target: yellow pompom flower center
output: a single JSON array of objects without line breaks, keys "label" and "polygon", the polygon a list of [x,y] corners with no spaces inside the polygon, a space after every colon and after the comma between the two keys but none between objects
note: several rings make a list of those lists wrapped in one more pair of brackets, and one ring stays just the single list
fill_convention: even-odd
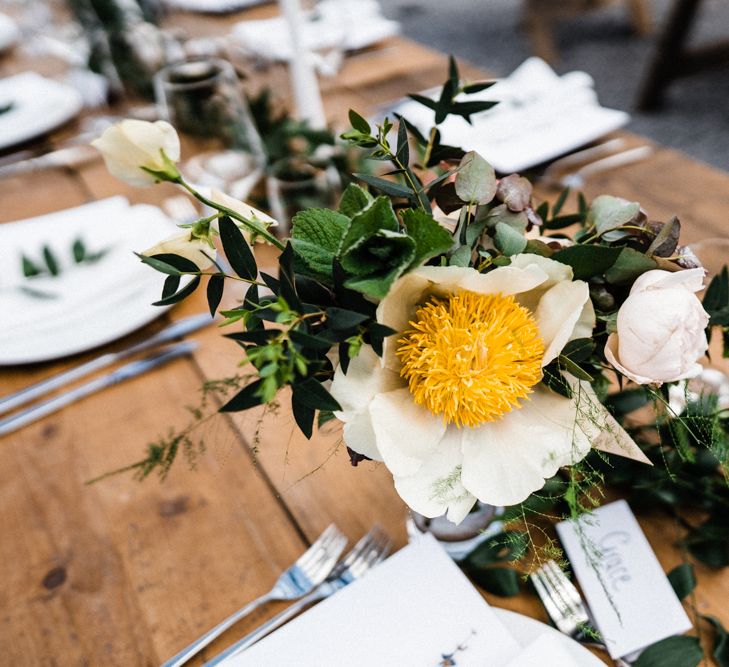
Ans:
[{"label": "yellow pompom flower center", "polygon": [[398,341],[397,355],[402,363],[401,376],[407,380],[409,389],[416,403],[424,406],[433,414],[442,415],[445,422],[470,427],[496,420],[516,407],[520,399],[525,399],[542,377],[541,364],[544,348],[536,322],[529,311],[517,303],[513,297],[499,294],[480,294],[464,291],[445,298],[433,298],[416,310],[416,318]]}]

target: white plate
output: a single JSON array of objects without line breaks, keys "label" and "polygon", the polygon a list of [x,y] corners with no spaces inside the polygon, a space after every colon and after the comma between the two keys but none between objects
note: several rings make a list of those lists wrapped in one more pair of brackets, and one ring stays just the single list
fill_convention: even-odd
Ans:
[{"label": "white plate", "polygon": [[20,33],[17,25],[11,18],[4,14],[0,13],[0,52],[5,51],[16,43],[19,37]]},{"label": "white plate", "polygon": [[578,665],[586,667],[606,667],[604,663],[588,650],[575,641],[551,627],[534,619],[508,610],[493,608],[498,617],[521,646],[525,647],[534,641],[541,635],[547,633],[552,633],[557,636],[565,649]]},{"label": "white plate", "polygon": [[[150,305],[160,298],[163,276],[139,261],[132,251],[142,251],[178,229],[159,209],[151,206],[130,206],[122,196],[36,218],[0,225],[0,265],[7,267],[0,290],[0,366],[41,362],[68,356],[103,345],[134,331],[164,313],[166,309]],[[22,276],[20,258],[23,253],[40,265],[43,244],[48,244],[62,267],[60,276],[27,279]],[[70,251],[73,241],[80,236],[90,252],[109,250],[96,264],[74,265]],[[24,286],[52,295],[52,299],[29,295],[20,288]]]},{"label": "white plate", "polygon": [[45,78],[34,72],[26,72],[0,80],[0,107],[10,103],[12,107],[4,113],[0,114],[0,150],[43,135],[68,121],[78,114],[82,107],[82,96],[73,88],[65,84]]}]

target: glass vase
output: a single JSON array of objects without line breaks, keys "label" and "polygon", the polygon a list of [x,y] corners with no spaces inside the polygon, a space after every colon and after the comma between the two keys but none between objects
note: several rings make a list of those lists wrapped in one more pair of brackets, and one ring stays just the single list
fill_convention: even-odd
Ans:
[{"label": "glass vase", "polygon": [[455,561],[461,561],[482,542],[503,530],[503,523],[502,519],[504,508],[486,504],[479,501],[461,523],[457,525],[449,521],[445,515],[434,518],[428,518],[415,512],[411,511],[406,523],[407,532],[411,541],[425,533],[431,533]]}]

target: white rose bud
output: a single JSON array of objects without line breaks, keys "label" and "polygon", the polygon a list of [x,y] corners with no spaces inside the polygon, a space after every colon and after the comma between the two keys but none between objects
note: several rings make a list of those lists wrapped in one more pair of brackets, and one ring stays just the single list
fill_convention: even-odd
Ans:
[{"label": "white rose bud", "polygon": [[618,311],[617,332],[609,335],[605,349],[606,358],[619,372],[639,384],[671,382],[696,376],[703,369],[698,361],[709,348],[705,332],[710,318],[695,293],[703,287],[704,269],[698,268],[676,272],[652,270],[640,276],[633,285],[629,296]]},{"label": "white rose bud", "polygon": [[[261,227],[265,229],[278,226],[278,222],[270,216],[247,203],[229,196],[218,189],[212,187],[210,199],[214,202],[235,212],[245,219],[254,223],[260,223]],[[252,233],[248,228],[243,228],[242,231],[246,239],[250,244]],[[256,241],[263,242],[262,237],[256,237]],[[213,223],[217,228],[217,220]]]},{"label": "white rose bud", "polygon": [[180,158],[180,141],[175,129],[165,121],[150,122],[131,119],[126,119],[106,129],[99,138],[91,142],[102,154],[108,170],[112,175],[134,186],[149,186],[161,180],[174,180],[180,176],[175,164]]},{"label": "white rose bud", "polygon": [[143,252],[143,256],[152,256],[162,254],[173,254],[181,256],[195,263],[201,272],[211,266],[216,255],[216,251],[205,239],[193,238],[189,230],[176,234],[164,240]]}]

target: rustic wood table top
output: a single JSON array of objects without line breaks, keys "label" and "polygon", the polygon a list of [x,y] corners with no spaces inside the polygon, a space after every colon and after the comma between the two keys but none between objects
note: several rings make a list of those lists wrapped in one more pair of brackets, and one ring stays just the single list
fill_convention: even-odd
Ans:
[{"label": "rustic wood table top", "polygon": [[[15,666],[55,665],[148,666],[160,663],[245,603],[267,591],[277,577],[330,522],[336,522],[353,542],[378,521],[401,547],[405,542],[405,508],[385,467],[369,462],[352,469],[337,429],[307,441],[294,430],[292,417],[285,408],[261,421],[259,412],[220,416],[206,427],[207,450],[193,472],[180,461],[162,484],[153,478],[141,483],[122,475],[88,486],[90,478],[141,458],[145,446],[173,427],[181,428],[191,419],[188,410],[205,380],[229,376],[240,359],[238,348],[212,327],[190,336],[201,344],[193,357],[175,361],[151,374],[101,392],[0,441],[0,560],[6,564],[0,582],[0,663]],[[605,192],[640,201],[654,219],[680,215],[686,241],[725,234],[729,207],[729,176],[670,149],[658,147],[650,160],[592,177],[584,190],[589,197]],[[328,117],[343,128],[349,107],[366,112],[375,106],[444,81],[446,56],[400,38],[346,60],[339,75],[322,83]],[[121,193],[132,201],[158,203],[175,192],[170,185],[135,191],[110,177],[99,160],[76,170],[60,169],[0,181],[0,222],[29,217]],[[714,614],[729,626],[729,572],[715,572],[697,564],[696,604],[701,613]],[[643,515],[638,518],[666,571],[681,562],[673,519],[658,515]],[[96,350],[61,362],[0,369],[0,393],[8,393],[99,354]],[[268,7],[219,19],[177,14],[168,20],[197,34],[222,34],[233,20],[271,13]],[[546,614],[535,596],[526,592],[510,599],[486,595],[491,603],[546,621]],[[0,58],[0,75],[35,68],[53,75],[60,70],[52,61],[36,62],[22,52]],[[108,347],[115,350],[174,319],[205,310],[202,297],[184,303],[143,331]],[[209,658],[280,607],[274,603],[228,632],[204,653]],[[73,124],[45,140],[51,143],[79,129]],[[480,77],[479,71],[464,65],[461,72],[468,78]],[[281,76],[267,73],[267,82],[281,81]],[[187,158],[196,146],[186,142]]]}]

